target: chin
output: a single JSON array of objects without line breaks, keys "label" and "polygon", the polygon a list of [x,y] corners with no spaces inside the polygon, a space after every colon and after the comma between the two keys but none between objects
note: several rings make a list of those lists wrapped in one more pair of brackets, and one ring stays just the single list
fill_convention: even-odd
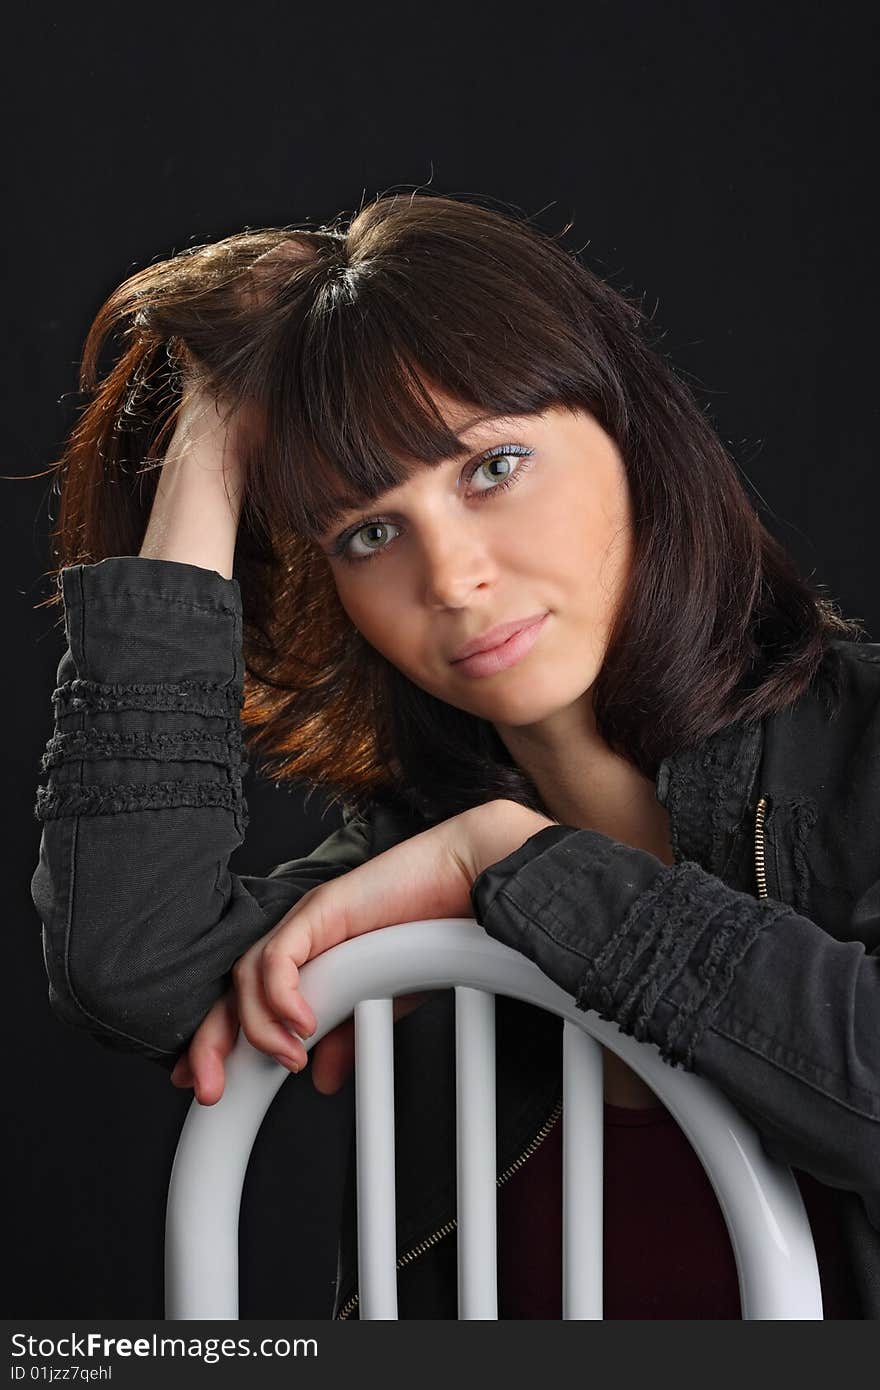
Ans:
[{"label": "chin", "polygon": [[569,704],[568,700],[560,701],[558,693],[551,695],[523,689],[499,694],[495,699],[487,698],[482,702],[482,707],[473,711],[493,723],[512,727],[522,727],[539,723],[551,717]]},{"label": "chin", "polygon": [[576,705],[590,696],[594,680],[585,684],[583,677],[571,682],[570,688],[566,689],[564,684],[557,675],[555,679],[550,672],[545,672],[539,680],[523,681],[520,688],[498,693],[494,701],[489,699],[485,700],[486,710],[483,716],[497,723],[515,727],[532,725],[543,722]]}]

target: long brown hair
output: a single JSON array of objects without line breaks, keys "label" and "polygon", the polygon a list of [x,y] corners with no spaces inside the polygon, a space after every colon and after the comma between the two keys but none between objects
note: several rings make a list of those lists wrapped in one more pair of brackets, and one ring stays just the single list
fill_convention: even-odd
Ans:
[{"label": "long brown hair", "polygon": [[[465,451],[424,387],[427,381],[486,414],[533,413],[555,404],[590,411],[622,452],[633,500],[635,561],[593,696],[597,730],[609,745],[652,778],[664,756],[695,744],[733,720],[752,720],[788,707],[822,672],[835,684],[835,640],[858,640],[862,628],[807,584],[760,520],[724,447],[689,389],[649,340],[650,322],[637,306],[523,216],[459,198],[423,193],[379,197],[345,223],[250,230],[152,264],[127,279],[101,306],[84,345],[79,385],[90,397],[56,465],[60,506],[52,540],[56,568],[139,552],[180,393],[179,344],[201,364],[212,387],[231,403],[255,402],[266,429],[245,451],[246,488],[234,566],[244,609],[245,700],[242,715],[246,747],[273,781],[295,780],[356,811],[374,797],[399,796],[426,816],[445,817],[498,796],[543,809],[533,781],[514,763],[491,723],[449,705],[415,686],[357,633],[338,600],[330,567],[315,542],[345,506],[364,504],[404,481],[419,461],[429,465]],[[260,294],[242,294],[258,268]]]}]

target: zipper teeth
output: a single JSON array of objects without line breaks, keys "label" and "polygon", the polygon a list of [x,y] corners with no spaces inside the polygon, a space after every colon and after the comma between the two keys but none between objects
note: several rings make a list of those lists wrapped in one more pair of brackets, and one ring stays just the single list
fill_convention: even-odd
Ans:
[{"label": "zipper teeth", "polygon": [[764,823],[768,797],[762,796],[757,804],[756,813],[755,862],[756,880],[759,898],[767,898],[764,834]]},{"label": "zipper teeth", "polygon": [[527,1159],[546,1138],[562,1113],[563,1103],[561,1099],[555,1105],[553,1110],[526,1149],[505,1171],[496,1178],[496,1184],[499,1188],[514,1172],[518,1170]]},{"label": "zipper teeth", "polygon": [[[496,1177],[496,1187],[500,1188],[522,1165],[546,1138],[562,1113],[564,1102],[560,1099],[537,1133],[523,1152],[504,1172]],[[396,1268],[399,1269],[407,1265],[455,1229],[458,1223],[456,1218],[452,1218],[446,1223],[397,1260]],[[349,1298],[337,1316],[337,1320],[347,1319],[359,1301],[359,1293],[355,1292]]]}]

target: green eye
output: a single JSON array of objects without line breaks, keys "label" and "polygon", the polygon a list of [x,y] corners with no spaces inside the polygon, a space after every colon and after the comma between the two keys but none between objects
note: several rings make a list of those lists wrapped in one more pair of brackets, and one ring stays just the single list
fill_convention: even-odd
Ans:
[{"label": "green eye", "polygon": [[[471,496],[480,501],[494,496],[515,485],[526,471],[528,465],[522,464],[514,471],[508,460],[511,456],[524,458],[532,455],[535,450],[519,445],[499,445],[483,454],[468,474],[469,483],[481,469],[502,460],[507,464],[507,473],[495,479],[491,486],[477,489]],[[367,519],[340,537],[331,553],[341,558],[347,563],[358,563],[371,560],[385,553],[394,542],[395,536],[385,544],[380,543],[373,547],[368,544],[368,554],[355,554],[350,551],[351,543],[366,532],[387,531],[389,527],[396,531],[400,529],[395,524],[376,517]]]}]

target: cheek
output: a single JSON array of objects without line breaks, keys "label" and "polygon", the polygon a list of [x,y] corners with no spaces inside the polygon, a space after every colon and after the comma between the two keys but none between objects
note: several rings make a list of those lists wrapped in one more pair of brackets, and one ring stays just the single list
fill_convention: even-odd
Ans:
[{"label": "cheek", "polygon": [[614,494],[588,493],[573,488],[564,499],[556,499],[557,505],[538,509],[530,515],[530,542],[521,553],[528,556],[528,566],[535,575],[542,575],[557,588],[570,610],[594,621],[603,620],[616,606],[631,569],[633,540],[625,497]]},{"label": "cheek", "polygon": [[[365,638],[382,650],[386,649],[395,632],[400,626],[393,594],[368,583],[358,582],[347,584],[343,581],[337,583],[337,592],[342,606],[352,623]],[[380,559],[376,564],[383,564]]]},{"label": "cheek", "polygon": [[599,559],[609,543],[604,519],[579,491],[572,490],[571,494],[550,499],[529,511],[528,531],[521,536],[516,552],[526,566],[537,576],[542,574],[552,580],[554,576],[568,593],[573,585],[588,592],[596,578]]}]

